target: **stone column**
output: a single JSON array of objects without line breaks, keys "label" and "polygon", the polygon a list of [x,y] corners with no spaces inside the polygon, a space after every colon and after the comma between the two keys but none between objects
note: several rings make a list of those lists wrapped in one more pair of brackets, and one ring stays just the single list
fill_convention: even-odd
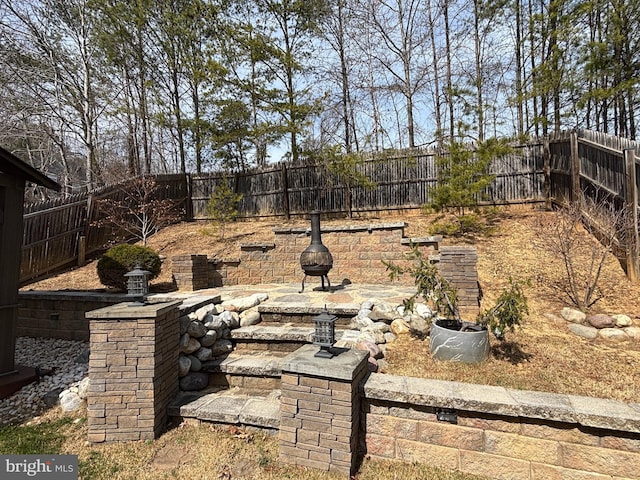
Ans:
[{"label": "stone column", "polygon": [[90,351],[89,368],[90,386],[88,392],[88,439],[92,442],[106,442],[154,439],[163,431],[168,422],[167,409],[168,404],[178,392],[179,314],[178,306],[182,301],[134,306],[129,303],[122,303],[85,313],[90,322]]},{"label": "stone column", "polygon": [[363,454],[360,423],[361,407],[360,384],[368,373],[368,353],[356,350],[336,349],[340,354],[330,359],[314,357],[319,346],[306,345],[286,357],[282,363],[281,393],[280,460],[291,464],[351,475],[357,471]]},{"label": "stone column", "polygon": [[192,291],[209,288],[208,269],[208,261],[206,255],[179,255],[171,258],[173,277],[175,282],[179,290]]}]

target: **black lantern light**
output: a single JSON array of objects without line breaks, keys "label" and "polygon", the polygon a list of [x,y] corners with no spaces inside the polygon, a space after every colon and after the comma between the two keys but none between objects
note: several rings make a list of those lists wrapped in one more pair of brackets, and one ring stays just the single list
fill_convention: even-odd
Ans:
[{"label": "black lantern light", "polygon": [[124,275],[127,279],[127,296],[133,299],[131,306],[138,306],[144,304],[145,298],[149,290],[148,280],[151,272],[142,269],[140,264],[137,264],[133,270]]},{"label": "black lantern light", "polygon": [[314,317],[315,331],[313,345],[320,345],[320,350],[313,356],[324,358],[331,358],[335,355],[331,352],[331,348],[335,342],[335,323],[338,317],[329,314],[325,306],[324,312]]}]

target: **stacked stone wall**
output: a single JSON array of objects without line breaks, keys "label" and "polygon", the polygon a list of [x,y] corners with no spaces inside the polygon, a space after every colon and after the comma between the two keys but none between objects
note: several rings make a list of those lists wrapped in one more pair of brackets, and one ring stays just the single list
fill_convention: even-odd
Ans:
[{"label": "stacked stone wall", "polygon": [[48,292],[28,291],[19,293],[18,321],[16,328],[16,336],[23,336],[49,338],[57,338],[66,340],[89,341],[89,323],[85,317],[86,312],[112,305],[126,300],[125,295],[108,295],[96,293],[80,292]]},{"label": "stacked stone wall", "polygon": [[[365,388],[366,403],[365,407],[367,455],[377,459],[427,463],[447,469],[486,476],[493,479],[528,480],[561,480],[640,479],[640,411],[620,402],[542,393],[513,391],[500,388],[388,376],[384,378],[374,374]],[[445,407],[456,407],[445,412],[453,423],[437,418]]]}]

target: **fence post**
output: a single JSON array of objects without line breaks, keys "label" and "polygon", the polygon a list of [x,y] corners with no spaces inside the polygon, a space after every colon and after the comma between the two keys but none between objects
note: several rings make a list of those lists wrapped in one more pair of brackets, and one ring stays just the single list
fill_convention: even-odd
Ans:
[{"label": "fence post", "polygon": [[578,137],[577,132],[573,131],[570,137],[571,161],[571,172],[572,186],[571,197],[573,202],[581,202],[582,192],[580,181],[580,172],[581,174],[580,160],[578,150]]},{"label": "fence post", "polygon": [[638,196],[636,180],[635,149],[624,149],[625,173],[625,206],[629,211],[629,218],[626,223],[627,227],[626,235],[627,239],[625,247],[626,252],[627,276],[632,282],[636,282],[640,277],[640,270],[638,246],[639,239],[638,224]]},{"label": "fence post", "polygon": [[544,187],[545,209],[550,212],[552,206],[551,176],[551,156],[550,151],[549,138],[545,137],[543,144],[543,159],[544,181]]},{"label": "fence post", "polygon": [[184,174],[185,186],[185,196],[186,194],[185,203],[185,218],[188,222],[194,220],[193,204],[192,191],[192,178],[190,174]]},{"label": "fence post", "polygon": [[288,181],[286,164],[283,161],[282,166],[282,184],[283,206],[285,218],[288,220],[290,219],[290,210],[288,192]]}]

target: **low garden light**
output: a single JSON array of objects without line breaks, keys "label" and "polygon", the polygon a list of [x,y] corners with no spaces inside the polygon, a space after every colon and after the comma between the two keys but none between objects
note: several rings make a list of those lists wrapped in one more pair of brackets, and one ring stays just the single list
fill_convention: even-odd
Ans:
[{"label": "low garden light", "polygon": [[313,356],[324,358],[331,358],[335,355],[331,352],[331,348],[335,342],[335,323],[338,317],[329,314],[325,306],[324,311],[318,315],[314,317],[315,331],[313,344],[320,346],[320,350]]},{"label": "low garden light", "polygon": [[127,279],[127,296],[133,299],[132,306],[140,305],[144,304],[146,294],[148,294],[149,288],[148,280],[151,272],[142,269],[140,264],[137,264],[133,270],[124,275]]}]

